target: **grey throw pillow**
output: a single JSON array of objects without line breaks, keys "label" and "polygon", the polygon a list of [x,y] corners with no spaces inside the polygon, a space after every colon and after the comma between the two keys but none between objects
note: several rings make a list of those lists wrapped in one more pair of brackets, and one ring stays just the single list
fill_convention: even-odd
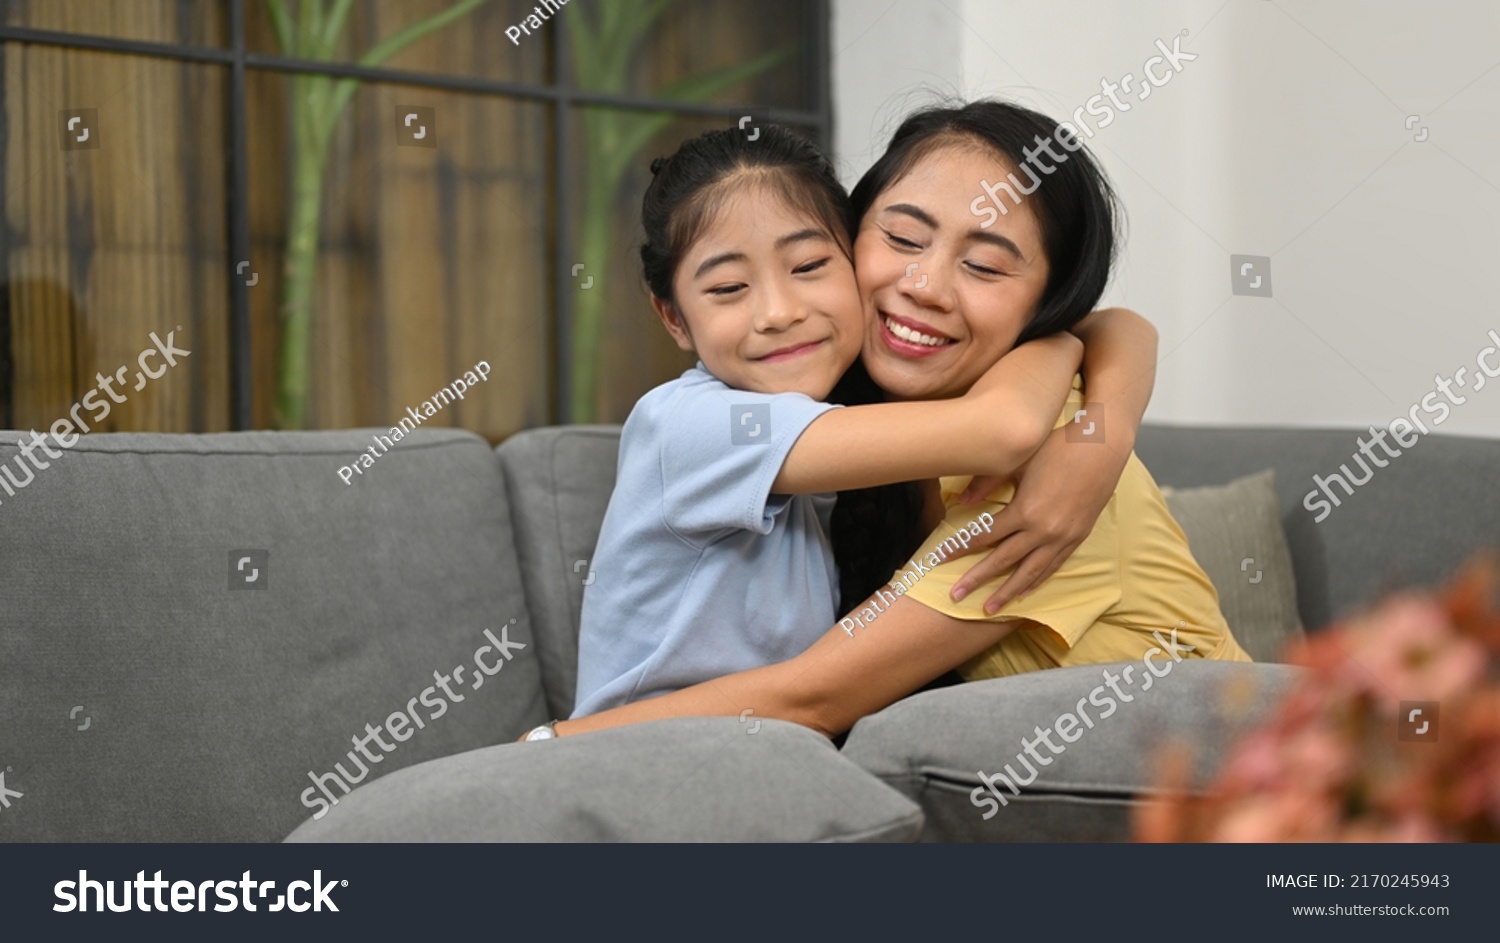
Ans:
[{"label": "grey throw pillow", "polygon": [[751,717],[701,717],[664,720],[543,742],[503,744],[434,760],[397,771],[341,797],[339,804],[293,831],[287,842],[680,842],[684,841],[827,842],[915,842],[924,822],[918,806],[841,755],[827,739],[797,724]]},{"label": "grey throw pillow", "polygon": [[1222,485],[1183,489],[1161,488],[1169,509],[1187,535],[1190,550],[1219,593],[1222,611],[1241,646],[1257,661],[1278,661],[1284,642],[1303,633],[1298,613],[1291,557],[1282,526],[1273,470],[1267,470]]}]

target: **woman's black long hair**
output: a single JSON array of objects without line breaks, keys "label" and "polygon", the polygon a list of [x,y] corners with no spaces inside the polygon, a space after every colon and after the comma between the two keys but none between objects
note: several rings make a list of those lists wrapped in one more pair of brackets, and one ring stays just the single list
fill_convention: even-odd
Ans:
[{"label": "woman's black long hair", "polygon": [[[925,108],[905,118],[883,154],[850,193],[857,226],[879,195],[910,171],[923,156],[944,145],[953,144],[984,147],[1019,168],[1028,148],[1037,156],[1044,140],[1063,152],[1066,160],[1050,162],[1053,172],[1045,174],[1026,200],[1039,221],[1050,272],[1034,318],[1017,338],[1017,344],[1073,327],[1095,307],[1107,284],[1117,241],[1117,208],[1114,193],[1098,164],[1070,129],[1035,111],[999,100],[980,100],[964,104]],[[841,492],[833,517],[832,543],[839,566],[842,613],[854,610],[904,566],[927,534],[921,529],[921,490],[914,482]],[[836,388],[829,400],[850,405],[881,401],[884,396],[858,361]]]}]

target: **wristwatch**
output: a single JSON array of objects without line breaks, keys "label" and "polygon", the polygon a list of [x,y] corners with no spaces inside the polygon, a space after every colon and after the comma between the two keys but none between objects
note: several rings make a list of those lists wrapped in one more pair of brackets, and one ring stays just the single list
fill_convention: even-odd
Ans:
[{"label": "wristwatch", "polygon": [[559,738],[556,729],[556,720],[537,727],[528,732],[522,742],[527,742],[554,739]]}]

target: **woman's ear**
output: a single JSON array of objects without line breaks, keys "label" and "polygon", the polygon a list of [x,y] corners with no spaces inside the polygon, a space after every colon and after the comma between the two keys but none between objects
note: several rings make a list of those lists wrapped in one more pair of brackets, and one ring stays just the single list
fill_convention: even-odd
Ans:
[{"label": "woman's ear", "polygon": [[695,348],[685,322],[671,301],[664,300],[652,293],[651,298],[651,304],[669,333],[677,343],[680,349],[690,352],[695,352]]}]

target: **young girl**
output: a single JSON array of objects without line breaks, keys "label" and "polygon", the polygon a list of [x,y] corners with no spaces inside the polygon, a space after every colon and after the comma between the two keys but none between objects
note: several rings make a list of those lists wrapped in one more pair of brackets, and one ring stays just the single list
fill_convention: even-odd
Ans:
[{"label": "young girl", "polygon": [[[1106,181],[1077,138],[1047,117],[1002,102],[975,102],[958,109],[929,109],[904,121],[887,152],[853,192],[861,219],[855,249],[858,284],[867,314],[864,362],[872,378],[897,398],[965,397],[989,381],[987,371],[1021,339],[1068,328],[1096,301],[1106,282],[1113,249],[1113,203]],[[746,709],[835,734],[958,665],[973,679],[1058,666],[1152,657],[1248,660],[1222,619],[1215,591],[1187,550],[1185,536],[1169,515],[1154,482],[1126,447],[1125,475],[1077,553],[1033,595],[990,612],[951,559],[927,568],[919,582],[881,610],[879,593],[867,602],[880,619],[851,633],[836,625],[797,657],[560,725],[559,733],[570,734],[663,717],[734,713]],[[977,490],[988,505],[964,506],[965,480],[949,479],[928,521],[939,525],[919,555],[940,548],[980,513],[1005,510],[1012,491],[989,482]],[[982,225],[973,209],[984,181],[1019,180],[1017,172],[1045,140],[1065,153],[1016,205]],[[1108,425],[1083,426],[1081,390],[1057,423],[1076,427],[1077,448],[1101,456],[1135,433],[1110,414]],[[917,283],[908,276],[918,269],[930,276]],[[1169,633],[1170,652],[1157,645]]]},{"label": "young girl", "polygon": [[837,407],[823,401],[860,354],[865,319],[853,273],[850,203],[827,162],[810,143],[779,127],[769,127],[752,143],[734,130],[709,132],[684,144],[669,160],[656,162],[643,205],[643,262],[654,308],[679,346],[698,355],[699,365],[640,399],[622,431],[616,486],[604,519],[582,612],[576,717],[787,658],[806,649],[836,615],[838,581],[828,534],[832,492],[954,472],[1009,475],[1042,444],[1080,362],[1081,343],[1063,333],[1017,348],[962,397],[938,402]]}]

